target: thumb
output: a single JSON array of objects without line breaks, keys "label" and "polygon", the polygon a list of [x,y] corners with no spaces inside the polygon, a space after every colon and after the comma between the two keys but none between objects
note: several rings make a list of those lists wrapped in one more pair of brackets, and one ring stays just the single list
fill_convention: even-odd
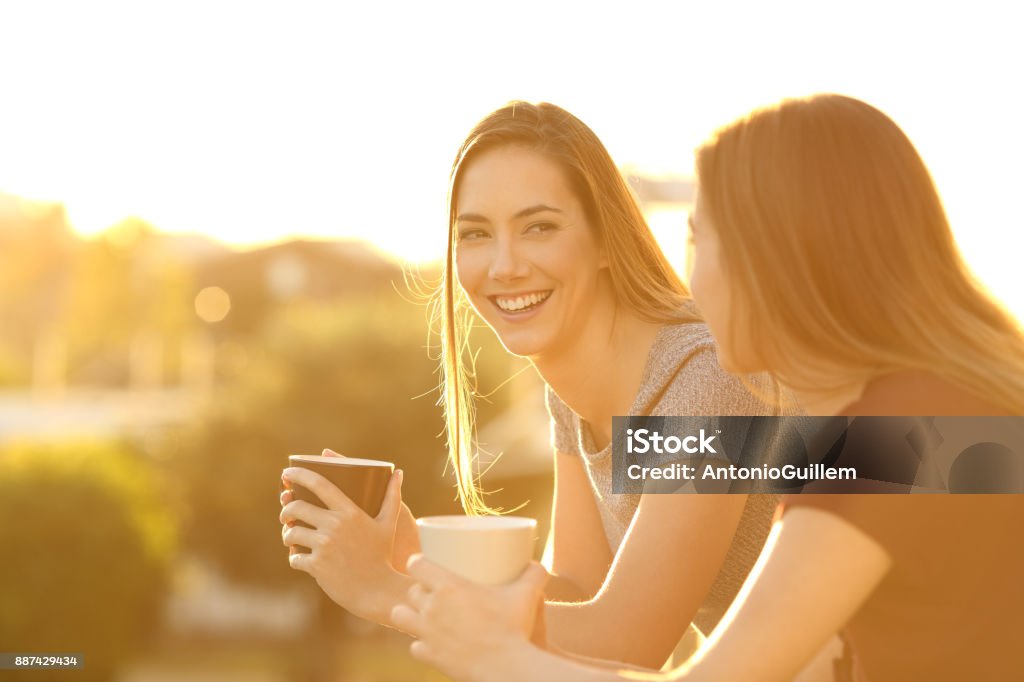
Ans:
[{"label": "thumb", "polygon": [[544,567],[539,563],[535,561],[531,561],[520,577],[516,580],[516,588],[525,592],[542,592],[549,578],[549,575]]},{"label": "thumb", "polygon": [[378,522],[383,524],[388,527],[392,527],[396,526],[398,517],[401,509],[401,489],[404,473],[400,468],[394,472],[389,482],[381,508],[376,518]]},{"label": "thumb", "polygon": [[322,451],[321,456],[328,457],[336,457],[340,458],[345,459],[346,457],[330,449],[326,448]]}]

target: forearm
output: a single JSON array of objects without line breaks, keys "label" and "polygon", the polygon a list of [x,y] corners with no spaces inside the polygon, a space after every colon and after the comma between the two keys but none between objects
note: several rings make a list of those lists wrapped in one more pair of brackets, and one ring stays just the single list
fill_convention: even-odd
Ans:
[{"label": "forearm", "polygon": [[585,602],[593,597],[593,594],[581,587],[578,582],[570,578],[556,574],[552,574],[545,587],[545,599],[550,602],[557,603],[580,603]]},{"label": "forearm", "polygon": [[599,597],[582,603],[547,602],[545,608],[547,638],[552,650],[582,658],[613,661],[650,670],[660,669],[685,631],[687,625],[675,614],[668,616],[669,620],[648,613],[643,617],[631,612],[628,604],[611,604]]},{"label": "forearm", "polygon": [[588,657],[618,661],[649,669],[660,669],[682,638],[713,583],[735,534],[746,500],[745,496],[650,495],[643,499],[603,584],[593,599],[577,604],[547,604],[545,612],[549,641],[562,650]]},{"label": "forearm", "polygon": [[508,660],[501,665],[491,666],[495,674],[488,682],[518,682],[522,680],[557,680],[561,682],[618,682],[622,680],[647,681],[653,682],[666,679],[662,674],[649,671],[627,670],[623,665],[608,661],[589,659],[576,656],[568,658],[554,652],[542,650],[531,645],[524,645],[508,652]]},{"label": "forearm", "polygon": [[559,649],[549,642],[547,646],[547,651],[554,655],[580,665],[600,670],[622,672],[629,671],[641,673],[654,673],[658,671],[647,667],[635,666],[619,661],[609,660],[587,656]]},{"label": "forearm", "polygon": [[890,558],[883,548],[856,527],[827,512],[800,508],[786,513],[782,521],[776,524],[756,565],[722,621],[700,651],[672,674],[669,679],[699,682],[732,679],[770,682],[793,679],[838,630],[854,615],[889,570]]}]

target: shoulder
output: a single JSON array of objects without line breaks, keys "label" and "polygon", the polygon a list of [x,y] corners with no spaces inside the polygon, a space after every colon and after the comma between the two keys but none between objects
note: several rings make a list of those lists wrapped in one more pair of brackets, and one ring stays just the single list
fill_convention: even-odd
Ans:
[{"label": "shoulder", "polygon": [[652,349],[648,369],[649,378],[655,381],[668,379],[675,380],[679,375],[702,371],[717,374],[725,374],[718,364],[717,353],[712,335],[704,323],[685,323],[674,325],[667,325],[660,330]]},{"label": "shoulder", "polygon": [[546,408],[553,423],[563,427],[567,427],[571,426],[576,415],[558,396],[553,389],[549,385],[545,383],[544,388]]},{"label": "shoulder", "polygon": [[870,382],[859,399],[842,410],[842,414],[852,416],[1009,416],[1009,412],[931,373],[907,371],[883,376]]},{"label": "shoulder", "polygon": [[770,404],[778,397],[774,383],[762,376],[740,378],[730,374],[721,368],[712,336],[703,322],[667,326],[659,338],[659,357],[652,362],[652,380],[662,379],[663,388],[651,408],[651,413],[667,415],[758,415],[775,414],[778,410]]},{"label": "shoulder", "polygon": [[709,329],[704,322],[687,322],[680,324],[672,324],[664,326],[659,335],[659,345],[679,355],[688,355],[702,350],[714,348],[714,340]]},{"label": "shoulder", "polygon": [[550,438],[551,444],[555,451],[564,454],[579,454],[578,436],[579,426],[579,418],[556,394],[549,385],[545,384],[545,402],[550,418]]}]

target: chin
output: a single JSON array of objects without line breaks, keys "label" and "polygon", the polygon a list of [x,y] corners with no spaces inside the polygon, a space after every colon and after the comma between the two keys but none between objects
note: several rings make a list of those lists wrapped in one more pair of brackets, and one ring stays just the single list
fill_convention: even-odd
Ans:
[{"label": "chin", "polygon": [[496,328],[492,326],[492,330],[501,344],[507,352],[517,357],[530,358],[538,356],[551,350],[553,345],[551,336],[541,330],[533,329],[509,329],[500,327]]},{"label": "chin", "polygon": [[542,345],[529,340],[519,339],[508,339],[504,338],[499,335],[499,340],[507,352],[517,357],[528,358],[539,355],[543,349]]}]

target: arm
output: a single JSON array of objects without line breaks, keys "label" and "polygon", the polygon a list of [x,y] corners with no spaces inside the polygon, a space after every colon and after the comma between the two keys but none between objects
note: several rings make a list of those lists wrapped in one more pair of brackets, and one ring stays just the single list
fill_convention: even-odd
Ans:
[{"label": "arm", "polygon": [[555,452],[555,489],[552,515],[550,579],[545,590],[545,598],[551,601],[583,601],[597,594],[612,564],[613,556],[609,547],[582,457]]},{"label": "arm", "polygon": [[[405,603],[395,607],[390,618],[397,626],[417,639],[409,648],[414,657],[439,669],[457,682],[506,682],[526,680],[563,680],[567,682],[596,682],[619,679],[613,671],[585,667],[532,645],[527,639],[529,633],[542,629],[542,588],[548,576],[539,564],[534,563],[512,584],[497,587],[483,586],[466,580],[421,557],[414,557],[409,564],[409,574],[417,581],[408,592]],[[613,665],[598,660],[596,665]]]},{"label": "arm", "polygon": [[801,670],[809,659],[852,617],[881,581],[891,565],[890,556],[878,543],[855,526],[836,515],[816,509],[796,508],[788,511],[774,529],[759,560],[724,619],[702,650],[682,668],[674,672],[670,679],[691,681],[731,679],[758,680],[789,680]]},{"label": "arm", "polygon": [[399,607],[396,615],[421,642],[414,643],[413,655],[436,666],[460,682],[511,682],[525,679],[570,682],[612,682],[616,680],[677,681],[695,682],[729,680],[771,681],[792,679],[821,646],[853,616],[888,571],[891,558],[880,545],[853,525],[832,514],[814,509],[793,509],[776,525],[758,562],[729,611],[704,648],[686,665],[670,673],[601,670],[564,659],[531,645],[526,637],[533,625],[529,607],[538,580],[535,572],[508,586],[494,589],[471,585],[433,566],[423,565],[411,573],[425,588],[413,588],[409,607]]},{"label": "arm", "polygon": [[586,657],[613,660],[648,668],[660,668],[683,635],[718,573],[735,533],[746,499],[745,495],[652,494],[644,496],[612,567],[599,592],[589,601],[578,604],[548,603],[545,614],[549,642],[558,650]]}]

